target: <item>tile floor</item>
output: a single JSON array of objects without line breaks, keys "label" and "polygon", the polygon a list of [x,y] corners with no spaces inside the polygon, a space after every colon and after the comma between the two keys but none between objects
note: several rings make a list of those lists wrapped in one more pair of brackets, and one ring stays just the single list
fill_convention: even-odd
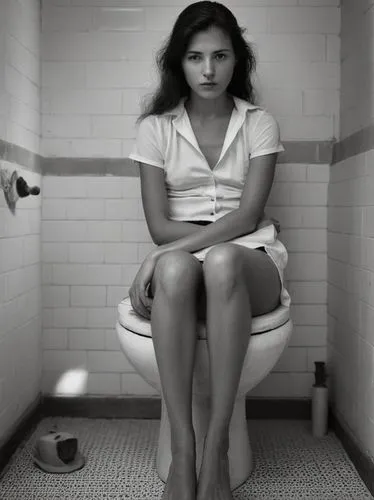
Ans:
[{"label": "tile floor", "polygon": [[[158,477],[155,467],[159,420],[59,418],[53,417],[42,420],[29,438],[18,448],[0,479],[0,500],[121,500],[125,499],[157,500],[161,498],[164,484]],[[248,427],[255,464],[254,469],[247,481],[233,492],[234,500],[356,500],[373,499],[333,431],[322,438],[314,438],[311,434],[311,424],[307,420],[248,420]],[[79,449],[86,458],[86,464],[82,469],[69,474],[49,474],[38,468],[32,461],[32,455],[37,439],[53,428],[73,434],[79,439]]]}]

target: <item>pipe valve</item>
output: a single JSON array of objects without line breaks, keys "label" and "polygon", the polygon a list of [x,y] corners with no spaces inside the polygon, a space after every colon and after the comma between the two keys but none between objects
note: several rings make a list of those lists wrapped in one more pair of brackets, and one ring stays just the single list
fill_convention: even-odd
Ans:
[{"label": "pipe valve", "polygon": [[23,198],[32,195],[37,195],[40,193],[40,189],[38,186],[34,186],[30,187],[27,183],[24,178],[18,175],[15,169],[11,174],[9,169],[3,165],[6,162],[2,162],[2,165],[0,165],[0,188],[2,189],[9,208],[14,214],[16,202],[19,198]]}]

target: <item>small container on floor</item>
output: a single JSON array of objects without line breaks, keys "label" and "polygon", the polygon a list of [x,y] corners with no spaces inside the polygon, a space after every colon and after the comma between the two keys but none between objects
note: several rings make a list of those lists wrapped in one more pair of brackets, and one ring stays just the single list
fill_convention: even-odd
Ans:
[{"label": "small container on floor", "polygon": [[327,434],[328,430],[328,388],[326,385],[326,380],[327,376],[325,370],[325,362],[315,362],[316,369],[315,370],[315,383],[312,388],[312,434],[316,437],[322,437]]}]

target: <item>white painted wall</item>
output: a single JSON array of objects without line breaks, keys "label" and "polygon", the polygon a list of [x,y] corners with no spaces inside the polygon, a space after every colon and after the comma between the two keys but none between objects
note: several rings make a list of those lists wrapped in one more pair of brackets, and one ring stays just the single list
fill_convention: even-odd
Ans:
[{"label": "white painted wall", "polygon": [[[14,428],[23,413],[35,400],[40,390],[41,382],[41,279],[40,246],[41,218],[41,196],[26,198],[18,201],[15,215],[8,210],[2,190],[0,192],[0,446]],[[0,139],[27,149],[39,154],[40,140],[39,85],[39,2],[35,0],[1,0],[0,5]],[[41,176],[18,165],[6,163],[11,172],[15,169],[31,186],[36,185],[40,186]]]},{"label": "white painted wall", "polygon": [[[346,159],[332,166],[328,198],[329,203],[328,216],[328,351],[330,370],[332,374],[332,399],[334,411],[359,442],[363,449],[374,458],[374,241],[374,149]],[[373,37],[374,27],[374,0],[345,0],[342,4],[342,45],[341,130],[343,139],[373,123],[374,97],[373,77],[374,73]]]},{"label": "white painted wall", "polygon": [[[139,179],[124,177],[67,177],[45,176],[43,180],[42,248],[43,254],[43,391],[47,393],[132,394],[152,394],[153,390],[128,364],[117,343],[114,330],[118,302],[124,297],[141,262],[152,245],[141,208]],[[151,1],[114,0],[109,3],[103,0],[45,0],[42,11],[42,151],[45,156],[84,157],[127,157],[135,134],[134,123],[140,112],[139,99],[155,87],[154,55],[182,8],[191,2],[175,0]],[[339,135],[339,46],[340,12],[337,0],[238,0],[224,2],[248,29],[248,36],[255,44],[258,60],[257,82],[262,101],[279,121],[283,140],[328,140]],[[314,361],[326,360],[327,310],[327,259],[326,250],[328,165],[289,164],[279,166],[269,205],[269,212],[282,220],[281,240],[287,245],[290,257],[286,275],[293,300],[292,311],[295,327],[292,342],[273,371],[250,395],[276,397],[309,397],[313,381]],[[73,376],[76,386],[64,382],[73,369],[83,370]]]}]

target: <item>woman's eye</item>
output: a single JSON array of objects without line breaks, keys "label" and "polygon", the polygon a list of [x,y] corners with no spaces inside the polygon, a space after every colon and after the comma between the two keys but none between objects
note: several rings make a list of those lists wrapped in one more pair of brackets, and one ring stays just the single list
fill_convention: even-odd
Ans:
[{"label": "woman's eye", "polygon": [[[188,60],[192,60],[194,61],[201,57],[200,56],[195,54],[188,57]],[[218,60],[222,60],[226,58],[226,55],[222,53],[223,54],[218,54],[215,56]]]}]

